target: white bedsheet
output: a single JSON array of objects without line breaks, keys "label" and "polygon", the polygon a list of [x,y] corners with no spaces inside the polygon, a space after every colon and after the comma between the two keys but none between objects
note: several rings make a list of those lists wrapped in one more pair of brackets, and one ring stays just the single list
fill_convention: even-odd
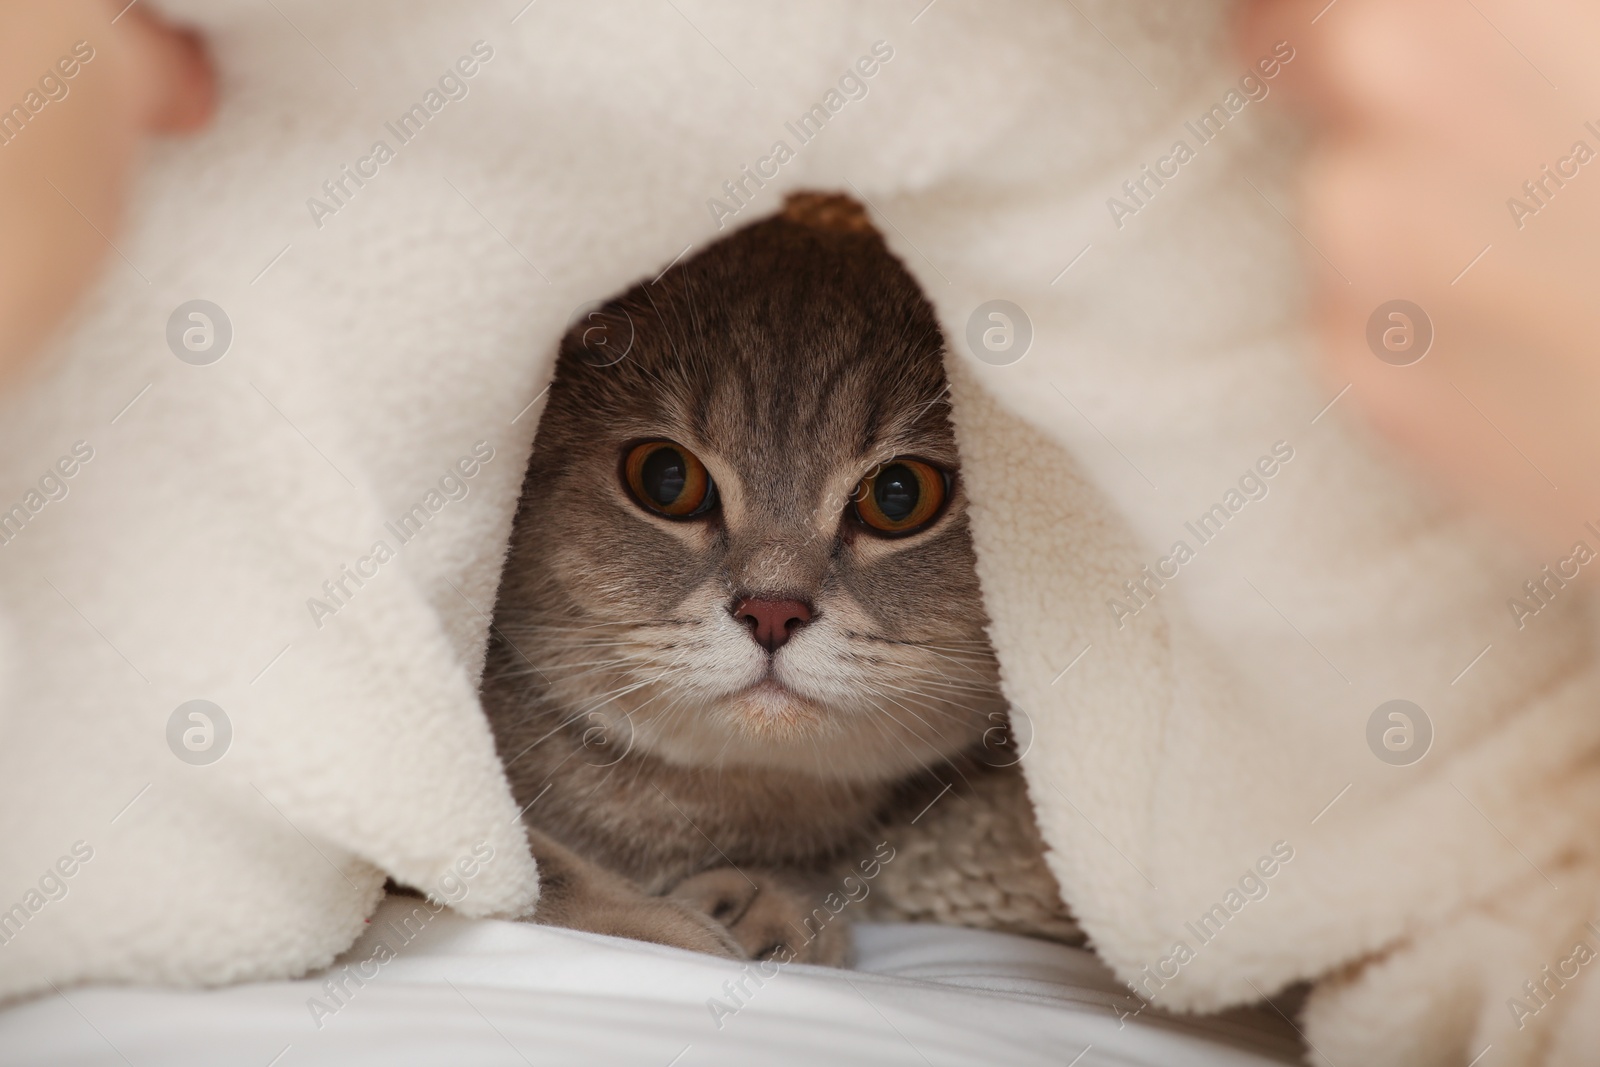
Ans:
[{"label": "white bedsheet", "polygon": [[[1118,1018],[1136,1004],[1089,952],[1002,934],[934,926],[868,924],[857,927],[859,958],[854,972],[792,964],[757,988],[734,1013],[716,1020],[708,1000],[734,1006],[723,985],[740,977],[741,965],[675,949],[521,923],[466,919],[442,910],[363,986],[348,980],[338,1003],[324,993],[325,972],[300,981],[251,984],[209,991],[97,987],[70,989],[0,1011],[0,1063],[8,1065],[303,1067],[310,1064],[467,1065],[474,1067],[561,1064],[693,1067],[706,1064],[806,1065],[831,1063],[933,1066],[977,1064],[1172,1067],[1298,1062],[1294,1035],[1286,1023],[1262,1018],[1176,1019],[1153,1012]],[[374,960],[377,939],[423,902],[391,896],[341,965]],[[334,1012],[314,1018],[315,1000]]]}]

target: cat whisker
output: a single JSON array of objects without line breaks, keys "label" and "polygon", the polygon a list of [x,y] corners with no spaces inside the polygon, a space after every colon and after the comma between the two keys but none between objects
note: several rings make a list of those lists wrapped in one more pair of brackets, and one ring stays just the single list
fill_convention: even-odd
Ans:
[{"label": "cat whisker", "polygon": [[600,695],[595,702],[585,707],[577,709],[560,718],[553,727],[513,756],[505,761],[507,766],[518,761],[531,750],[537,747],[554,735],[586,718],[594,712],[619,698],[662,679],[677,671],[688,668],[674,668],[662,673],[653,678],[636,681],[616,688]]}]

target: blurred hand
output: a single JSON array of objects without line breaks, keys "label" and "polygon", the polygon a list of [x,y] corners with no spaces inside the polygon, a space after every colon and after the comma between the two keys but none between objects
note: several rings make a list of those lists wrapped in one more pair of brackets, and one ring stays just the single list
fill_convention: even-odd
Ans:
[{"label": "blurred hand", "polygon": [[[1443,475],[1448,482],[1546,546],[1570,546],[1585,519],[1600,520],[1600,162],[1600,66],[1591,54],[1600,37],[1600,8],[1590,0],[1334,0],[1255,0],[1244,13],[1241,47],[1251,57],[1287,38],[1298,51],[1281,84],[1315,121],[1318,135],[1305,175],[1304,230],[1321,255],[1310,254],[1331,392],[1354,383],[1344,402],[1356,402],[1380,429]],[[1367,341],[1369,316],[1395,298],[1413,301],[1430,316],[1436,334],[1430,353],[1412,366],[1395,366],[1376,358]]]},{"label": "blurred hand", "polygon": [[0,232],[6,235],[0,247],[0,379],[7,378],[70,308],[112,247],[140,143],[150,133],[195,131],[208,121],[215,107],[215,80],[201,41],[168,25],[141,3],[127,9],[116,0],[0,0]]}]

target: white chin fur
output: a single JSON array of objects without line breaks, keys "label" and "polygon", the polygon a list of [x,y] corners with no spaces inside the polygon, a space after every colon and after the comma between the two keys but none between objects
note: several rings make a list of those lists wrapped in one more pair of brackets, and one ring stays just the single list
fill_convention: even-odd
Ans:
[{"label": "white chin fur", "polygon": [[[703,605],[705,623],[692,637],[676,630],[672,636],[683,643],[675,654],[663,650],[651,659],[672,664],[658,685],[647,686],[607,709],[605,716],[630,737],[638,750],[682,766],[742,765],[808,773],[828,778],[867,781],[900,777],[952,755],[975,739],[950,723],[949,709],[922,708],[906,691],[906,676],[915,672],[906,650],[870,647],[848,635],[871,626],[856,604],[833,602],[770,658],[707,592]],[[952,727],[959,736],[941,736]]]}]

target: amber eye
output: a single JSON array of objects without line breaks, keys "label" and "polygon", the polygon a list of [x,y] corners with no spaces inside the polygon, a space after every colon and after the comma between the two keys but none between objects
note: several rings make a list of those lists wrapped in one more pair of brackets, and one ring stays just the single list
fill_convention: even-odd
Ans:
[{"label": "amber eye", "polygon": [[941,470],[925,462],[908,458],[898,458],[880,468],[861,482],[852,497],[855,512],[862,523],[879,535],[894,536],[912,533],[926,526],[940,514],[948,493],[948,476]]},{"label": "amber eye", "polygon": [[709,509],[715,502],[715,487],[704,465],[688,450],[670,441],[650,441],[633,446],[625,456],[623,464],[624,480],[635,500],[651,511],[672,518],[696,517]]}]

